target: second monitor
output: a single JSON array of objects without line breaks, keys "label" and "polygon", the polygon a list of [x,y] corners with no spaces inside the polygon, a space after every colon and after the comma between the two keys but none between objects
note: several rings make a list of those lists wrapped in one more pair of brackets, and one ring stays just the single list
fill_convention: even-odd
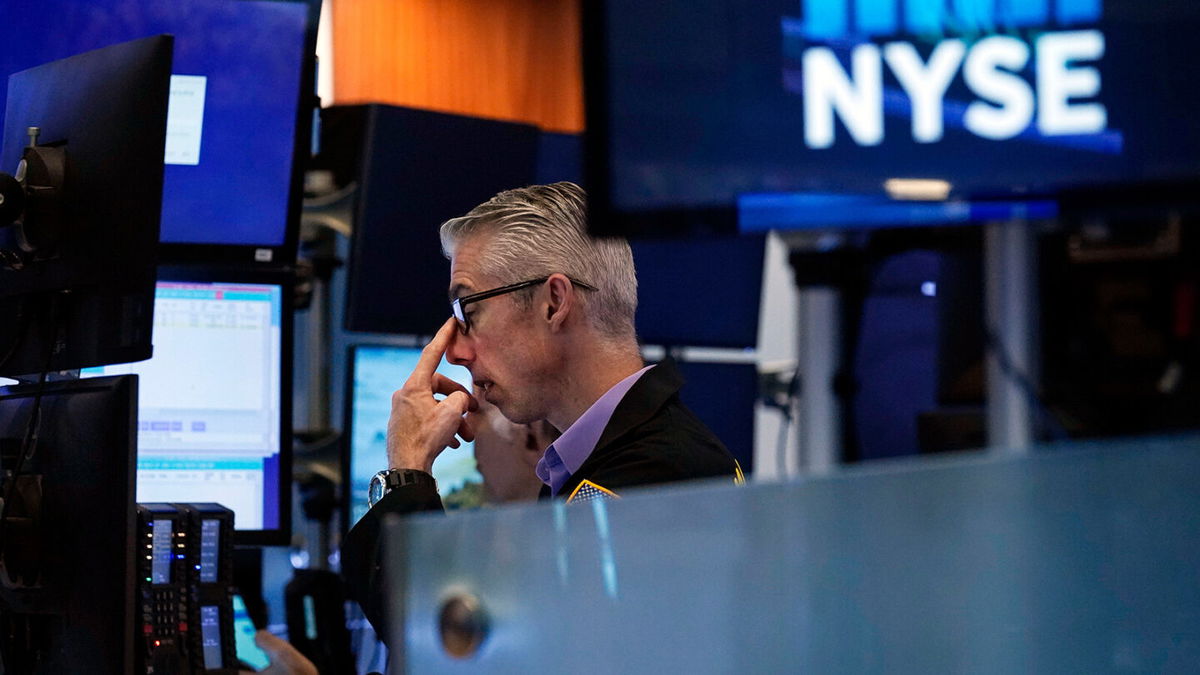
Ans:
[{"label": "second monitor", "polygon": [[85,370],[84,375],[136,373],[140,376],[137,490],[138,502],[216,502],[233,510],[240,543],[284,543],[290,530],[291,358],[291,283],[289,273],[168,267],[160,269],[155,298],[154,357],[144,362]]},{"label": "second monitor", "polygon": [[[358,345],[351,348],[350,380],[347,397],[346,436],[348,440],[343,469],[348,503],[346,529],[356,523],[368,510],[366,497],[368,484],[373,474],[387,467],[386,441],[387,425],[391,410],[391,396],[409,378],[421,354],[421,348],[386,345]],[[482,477],[476,467],[473,443],[462,443],[458,449],[447,448],[436,459],[432,468],[439,492],[447,508],[478,506],[482,499]],[[473,381],[468,370],[443,360],[437,371],[470,389]]]}]

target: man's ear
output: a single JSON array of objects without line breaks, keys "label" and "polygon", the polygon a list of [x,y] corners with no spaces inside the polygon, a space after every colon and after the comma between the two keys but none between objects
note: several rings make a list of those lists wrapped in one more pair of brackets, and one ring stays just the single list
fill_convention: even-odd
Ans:
[{"label": "man's ear", "polygon": [[548,298],[545,307],[545,317],[552,330],[557,331],[562,329],[571,312],[575,310],[577,298],[575,294],[576,290],[570,280],[564,274],[556,273],[548,278],[547,284],[548,290]]}]

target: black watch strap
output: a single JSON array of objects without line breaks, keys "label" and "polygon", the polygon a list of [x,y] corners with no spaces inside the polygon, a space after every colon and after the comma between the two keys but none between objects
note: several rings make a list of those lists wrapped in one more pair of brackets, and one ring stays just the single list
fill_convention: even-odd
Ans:
[{"label": "black watch strap", "polygon": [[399,469],[389,471],[386,475],[384,480],[385,484],[385,494],[395,489],[409,485],[425,485],[436,491],[437,487],[436,481],[433,476],[423,471],[411,469]]}]

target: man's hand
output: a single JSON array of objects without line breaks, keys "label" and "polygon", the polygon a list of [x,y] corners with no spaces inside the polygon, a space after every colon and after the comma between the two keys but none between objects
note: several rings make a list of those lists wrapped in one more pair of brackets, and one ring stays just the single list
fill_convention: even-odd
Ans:
[{"label": "man's hand", "polygon": [[[305,657],[290,644],[265,630],[258,630],[255,634],[255,643],[269,656],[270,666],[258,673],[270,675],[318,675],[318,671],[314,664]],[[253,675],[252,671],[243,671],[242,675]]]},{"label": "man's hand", "polygon": [[[387,441],[388,467],[394,469],[415,469],[430,473],[434,459],[446,447],[460,447],[456,435],[467,441],[473,441],[475,435],[463,415],[477,408],[477,402],[464,387],[445,376],[435,372],[457,330],[456,322],[452,317],[444,324],[431,341],[426,345],[410,378],[392,397],[392,409],[388,424]],[[446,396],[442,401],[435,400],[434,393]]]}]

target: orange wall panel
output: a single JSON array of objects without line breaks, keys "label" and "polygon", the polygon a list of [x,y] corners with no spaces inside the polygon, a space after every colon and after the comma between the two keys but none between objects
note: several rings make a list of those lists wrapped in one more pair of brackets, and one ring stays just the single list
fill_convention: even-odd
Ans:
[{"label": "orange wall panel", "polygon": [[579,0],[325,0],[332,3],[334,93],[337,104],[377,102],[535,124],[549,131],[580,132],[584,128]]}]

